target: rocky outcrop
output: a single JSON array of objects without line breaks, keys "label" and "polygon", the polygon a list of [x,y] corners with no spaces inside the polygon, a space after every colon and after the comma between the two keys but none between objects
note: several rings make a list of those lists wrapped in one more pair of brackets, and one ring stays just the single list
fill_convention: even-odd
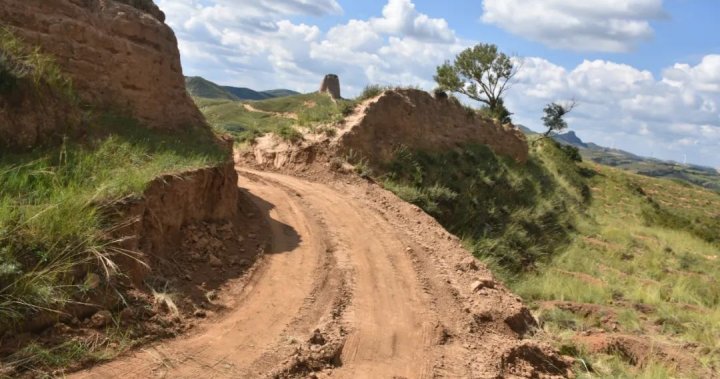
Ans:
[{"label": "rocky outcrop", "polygon": [[176,38],[172,30],[163,23],[164,14],[149,0],[3,0],[0,9],[0,22],[10,27],[13,33],[30,45],[40,47],[42,52],[52,55],[65,73],[71,77],[77,93],[84,102],[128,113],[152,128],[175,129],[204,122],[202,116],[186,93]]},{"label": "rocky outcrop", "polygon": [[324,77],[319,92],[323,93],[327,93],[334,99],[341,99],[341,91],[339,77],[334,74],[329,74]]},{"label": "rocky outcrop", "polygon": [[363,106],[362,113],[340,137],[339,146],[347,152],[351,150],[361,154],[373,164],[380,164],[390,161],[398,147],[405,146],[414,149],[433,151],[451,149],[462,145],[471,143],[488,145],[496,154],[510,157],[521,163],[528,160],[528,144],[523,134],[512,125],[501,125],[494,121],[483,117],[464,107],[458,101],[451,98],[433,98],[428,92],[409,89],[388,91]]}]

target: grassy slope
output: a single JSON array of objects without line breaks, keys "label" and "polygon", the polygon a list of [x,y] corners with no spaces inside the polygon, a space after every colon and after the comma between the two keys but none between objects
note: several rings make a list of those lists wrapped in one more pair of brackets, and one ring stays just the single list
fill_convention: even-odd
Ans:
[{"label": "grassy slope", "polygon": [[216,84],[199,77],[186,77],[185,80],[187,91],[193,96],[211,99],[238,100],[236,96]]},{"label": "grassy slope", "polygon": [[111,116],[105,116],[98,119],[89,131],[104,136],[80,143],[68,141],[62,145],[22,154],[3,154],[0,158],[0,322],[5,324],[24,317],[27,311],[39,308],[57,308],[73,298],[82,289],[72,286],[74,269],[81,265],[102,263],[115,252],[106,231],[114,226],[108,225],[102,216],[102,205],[130,194],[140,194],[152,179],[163,174],[174,173],[215,164],[226,159],[226,154],[214,142],[208,132],[200,129],[183,133],[164,133],[148,131],[128,119]]},{"label": "grassy slope", "polygon": [[[586,218],[582,218],[572,244],[536,274],[526,276],[514,283],[514,289],[522,296],[539,304],[545,301],[558,300],[598,304],[612,308],[619,308],[620,320],[619,328],[613,332],[650,336],[658,341],[697,344],[690,351],[704,363],[718,368],[720,363],[720,289],[717,282],[720,277],[720,246],[717,233],[720,220],[720,196],[712,192],[665,180],[649,178],[598,165],[592,165],[599,174],[591,180],[593,199]],[[605,368],[608,375],[615,375],[623,369],[610,357],[596,357],[596,366]],[[604,327],[591,318],[581,318],[572,322],[572,329],[578,331],[592,327]],[[558,314],[549,317],[549,330],[567,329],[558,326],[566,323]],[[570,343],[562,332],[557,339],[558,344]],[[639,304],[646,310],[644,314],[635,309]]]},{"label": "grassy slope", "polygon": [[[396,160],[380,175],[387,188],[431,213],[450,230],[464,237],[468,247],[493,267],[515,291],[539,309],[549,301],[570,301],[606,305],[617,311],[619,326],[609,332],[649,337],[653,340],[698,346],[691,351],[706,365],[717,364],[720,357],[720,286],[720,249],[717,232],[720,228],[720,196],[712,192],[666,180],[649,178],[594,164],[575,165],[561,150],[547,142],[532,151],[530,163],[524,167],[494,155],[486,148],[474,146],[436,155],[399,150]],[[589,328],[607,327],[599,321],[601,314],[577,315],[551,308],[541,313],[545,335],[563,349],[577,354],[582,349],[574,346],[573,338]],[[594,373],[578,368],[580,375],[595,377],[666,377],[674,375],[674,368],[659,362],[652,362],[642,368],[631,367],[620,354],[581,355]],[[646,315],[636,311],[635,306],[644,306]],[[680,371],[682,377],[690,374]]]},{"label": "grassy slope", "polygon": [[[38,310],[58,310],[71,301],[78,301],[88,289],[82,281],[90,271],[103,276],[111,273],[113,254],[120,253],[114,247],[107,231],[113,228],[103,216],[103,206],[123,196],[140,193],[151,180],[159,175],[178,172],[214,164],[227,159],[227,153],[216,143],[211,131],[204,127],[182,132],[153,132],[126,118],[108,115],[98,116],[86,114],[87,125],[82,131],[72,130],[73,134],[85,135],[82,141],[64,140],[61,144],[40,148],[24,153],[10,153],[6,150],[0,151],[0,327],[10,326]],[[74,100],[71,83],[49,57],[28,46],[0,27],[0,70],[3,87],[0,96],[11,96],[22,87],[12,84],[18,81],[33,81],[39,97],[52,95],[38,90],[50,89]]]},{"label": "grassy slope", "polygon": [[[312,129],[322,125],[340,121],[344,115],[350,112],[355,104],[353,101],[342,100],[335,102],[326,94],[312,93],[258,101],[247,102],[194,98],[197,104],[210,123],[218,130],[231,133],[238,142],[247,142],[267,133],[274,133],[288,140],[297,140],[302,137],[296,127],[304,127]],[[259,111],[252,111],[245,108],[246,103]]]},{"label": "grassy slope", "polygon": [[[580,149],[580,152],[584,158],[601,164],[618,168],[650,177],[672,179],[693,184],[720,192],[720,173],[711,168],[682,164],[650,158],[638,156],[622,150],[605,148],[591,143],[585,145],[572,131],[564,134],[556,135],[554,138],[562,143],[567,143]],[[531,130],[523,127],[523,132],[529,135],[537,135]]]},{"label": "grassy slope", "polygon": [[430,154],[400,149],[382,177],[386,186],[407,201],[417,204],[434,216],[453,232],[465,238],[469,245],[476,254],[492,260],[497,268],[501,268],[510,276],[518,275],[545,260],[558,248],[567,244],[572,229],[571,209],[581,207],[583,194],[588,193],[574,164],[561,156],[562,152],[550,145],[531,156],[530,161],[524,166],[504,157],[497,157],[487,146],[471,146],[439,154]]}]

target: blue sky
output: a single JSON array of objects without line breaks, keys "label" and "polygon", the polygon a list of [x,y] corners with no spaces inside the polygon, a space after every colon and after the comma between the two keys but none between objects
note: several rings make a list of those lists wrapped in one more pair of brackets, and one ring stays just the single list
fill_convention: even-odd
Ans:
[{"label": "blue sky", "polygon": [[569,120],[572,127],[583,139],[663,159],[683,160],[720,168],[720,15],[720,0],[445,0],[377,0],[371,1],[311,0],[155,0],[167,12],[168,22],[178,35],[185,74],[202,76],[220,83],[257,89],[286,88],[312,92],[326,72],[340,74],[345,97],[355,96],[366,84],[413,85],[432,90],[434,67],[477,42],[491,42],[522,60],[522,71],[507,100],[515,121],[538,130],[544,104],[575,98],[581,105]]}]

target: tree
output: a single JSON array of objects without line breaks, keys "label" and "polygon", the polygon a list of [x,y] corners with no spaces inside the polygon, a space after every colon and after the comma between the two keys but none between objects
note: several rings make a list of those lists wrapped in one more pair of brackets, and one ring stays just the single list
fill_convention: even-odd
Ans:
[{"label": "tree", "polygon": [[547,130],[543,135],[544,137],[548,137],[552,134],[567,129],[568,125],[564,117],[573,110],[577,105],[576,101],[572,100],[569,104],[565,105],[554,103],[548,104],[544,109],[545,116],[542,117],[543,122]]},{"label": "tree", "polygon": [[502,102],[502,97],[509,88],[510,83],[518,71],[518,67],[509,56],[499,51],[495,44],[479,44],[460,53],[452,64],[448,61],[437,68],[437,74],[433,77],[441,89],[462,94],[474,100],[485,104],[489,109],[489,113],[495,115],[509,115]]}]

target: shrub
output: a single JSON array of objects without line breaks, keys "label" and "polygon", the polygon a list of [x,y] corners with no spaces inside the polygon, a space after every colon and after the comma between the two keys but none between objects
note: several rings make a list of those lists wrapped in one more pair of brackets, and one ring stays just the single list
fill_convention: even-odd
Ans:
[{"label": "shrub", "polygon": [[355,99],[358,101],[362,101],[370,99],[378,96],[384,92],[391,89],[391,87],[378,85],[369,85],[364,88],[362,93]]},{"label": "shrub", "polygon": [[276,131],[277,135],[283,139],[287,141],[293,142],[297,142],[303,139],[303,134],[298,131],[294,128],[292,126],[284,125]]},{"label": "shrub", "polygon": [[563,152],[569,159],[575,162],[582,162],[582,157],[578,148],[575,147],[570,145],[561,145],[560,148]]},{"label": "shrub", "polygon": [[345,117],[349,116],[350,115],[354,112],[357,105],[355,102],[344,102],[340,107],[341,114]]}]

